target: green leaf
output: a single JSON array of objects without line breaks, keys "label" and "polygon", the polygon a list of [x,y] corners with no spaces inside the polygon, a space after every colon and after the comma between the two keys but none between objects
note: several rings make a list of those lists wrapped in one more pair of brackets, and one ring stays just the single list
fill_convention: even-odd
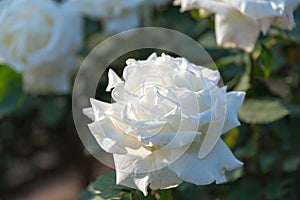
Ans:
[{"label": "green leaf", "polygon": [[78,199],[79,200],[93,200],[94,199],[95,200],[95,194],[90,190],[88,189],[84,191]]},{"label": "green leaf", "polygon": [[271,123],[280,119],[284,117],[289,114],[289,112],[280,102],[280,101],[273,99],[247,99],[242,106],[239,112],[239,115],[240,119],[247,123],[254,124],[264,124]]},{"label": "green leaf", "polygon": [[127,187],[116,185],[116,176],[114,171],[111,171],[100,176],[93,184],[93,189],[98,192],[98,196],[105,200],[116,199],[123,199],[124,193],[128,192],[129,194],[130,190]]},{"label": "green leaf", "polygon": [[17,107],[20,101],[23,94],[22,83],[22,76],[9,67],[8,66],[0,65],[0,113],[0,117],[3,115],[13,112]]}]

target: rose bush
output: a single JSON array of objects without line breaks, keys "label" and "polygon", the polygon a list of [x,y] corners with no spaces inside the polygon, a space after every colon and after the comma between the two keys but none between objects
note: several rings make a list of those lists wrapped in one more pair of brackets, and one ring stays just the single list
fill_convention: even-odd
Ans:
[{"label": "rose bush", "polygon": [[194,8],[210,12],[216,13],[215,18],[215,24],[217,44],[226,48],[235,47],[239,47],[250,53],[253,49],[261,30],[265,34],[271,25],[273,25],[283,29],[292,29],[295,25],[293,16],[293,12],[300,2],[300,0],[272,0],[268,1],[254,0],[234,0],[230,1],[220,0],[175,0],[173,5],[181,5],[181,11],[183,12]]},{"label": "rose bush", "polygon": [[[236,159],[230,150],[222,140],[219,135],[239,125],[237,117],[237,112],[243,101],[245,92],[226,92],[226,87],[219,87],[220,76],[218,71],[195,65],[183,58],[174,58],[164,54],[158,58],[156,54],[152,54],[147,60],[140,61],[129,59],[123,73],[123,80],[116,75],[112,70],[108,71],[109,80],[107,91],[112,90],[113,104],[91,99],[91,107],[83,110],[84,114],[93,120],[89,127],[96,140],[105,151],[113,154],[116,171],[116,183],[140,190],[146,195],[148,186],[152,189],[163,189],[175,187],[183,181],[190,182],[199,185],[209,184],[213,182],[220,183],[225,181],[225,170],[231,170],[242,165],[240,161]],[[204,157],[200,156],[201,145],[210,145],[211,151]],[[212,139],[217,136],[216,140]]]},{"label": "rose bush", "polygon": [[[51,77],[58,76],[69,76],[76,66],[74,60],[70,62],[71,59],[75,59],[75,55],[82,44],[82,23],[80,15],[72,8],[51,0],[34,0],[30,1],[22,0],[17,0],[6,4],[2,9],[0,16],[0,24],[1,28],[0,39],[0,53],[9,65],[17,71],[22,72],[25,77],[24,87],[31,91],[38,92],[40,87],[47,88],[48,83],[54,85],[59,83],[52,83]],[[64,85],[55,87],[49,86],[48,89],[57,92],[69,92],[65,89],[70,87],[69,82],[65,81]],[[30,87],[25,84],[31,81]],[[40,81],[44,83],[44,86],[39,85]],[[37,80],[40,78],[44,80]]]}]

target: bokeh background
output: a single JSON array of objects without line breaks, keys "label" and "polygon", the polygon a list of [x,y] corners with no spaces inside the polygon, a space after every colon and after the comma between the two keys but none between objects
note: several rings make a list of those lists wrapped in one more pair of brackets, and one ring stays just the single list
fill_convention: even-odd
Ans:
[{"label": "bokeh background", "polygon": [[[142,19],[140,26],[148,25],[168,28],[179,31],[191,37],[200,43],[209,53],[214,60],[229,90],[240,90],[247,91],[246,100],[240,111],[239,115],[242,125],[224,135],[224,140],[233,151],[237,158],[244,162],[244,166],[227,174],[230,182],[220,185],[196,186],[185,183],[173,191],[173,199],[227,199],[231,200],[250,199],[289,199],[296,200],[300,199],[300,173],[299,169],[300,159],[300,31],[300,8],[295,11],[296,27],[291,31],[284,31],[273,28],[265,35],[261,35],[253,52],[249,54],[239,49],[222,49],[216,46],[215,38],[213,16],[202,18],[195,9],[190,12],[180,13],[178,8],[171,5],[153,7],[147,20]],[[111,170],[90,155],[80,141],[73,122],[71,106],[71,94],[63,95],[51,94],[37,95],[24,92],[22,82],[22,75],[5,64],[1,64],[0,70],[0,199],[51,200],[66,200],[77,199],[87,186],[103,173]],[[79,54],[79,60],[83,59],[94,47],[111,35],[103,29],[103,23],[97,19],[84,18],[84,45]],[[142,59],[147,58],[154,50],[160,54],[161,50],[147,49],[128,53],[115,61],[111,66],[120,76],[125,65],[125,60],[129,58]],[[96,98],[110,102],[110,93],[105,92],[107,79],[104,75],[100,81]]]}]

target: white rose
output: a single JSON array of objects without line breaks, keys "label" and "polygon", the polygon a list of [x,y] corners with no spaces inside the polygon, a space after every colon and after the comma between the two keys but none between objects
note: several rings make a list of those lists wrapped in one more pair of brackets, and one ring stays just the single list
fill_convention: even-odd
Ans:
[{"label": "white rose", "polygon": [[211,12],[216,13],[215,18],[216,36],[217,44],[226,48],[237,47],[241,48],[248,52],[252,51],[260,32],[266,33],[270,26],[273,25],[283,29],[292,29],[295,25],[293,16],[293,12],[299,4],[300,0],[229,0],[231,1],[223,0],[175,0],[173,5],[181,5],[181,12],[194,8]]},{"label": "white rose", "polygon": [[0,53],[11,66],[16,70],[21,72],[30,71],[38,67],[45,67],[52,63],[64,62],[65,58],[76,53],[79,49],[82,43],[82,25],[80,16],[73,9],[51,0],[33,0],[29,1],[25,0],[16,0],[5,6],[2,10],[0,17],[0,25],[1,29],[0,36]]},{"label": "white rose", "polygon": [[33,0],[29,1],[25,0],[16,0],[5,4],[0,15],[0,25],[1,29],[0,36],[0,54],[11,67],[18,71],[23,73],[23,84],[25,91],[33,93],[46,93],[51,92],[62,93],[66,93],[70,91],[70,82],[69,77],[77,65],[75,59],[75,55],[81,46],[83,34],[81,17],[74,9],[63,4],[59,4],[51,0]]},{"label": "white rose", "polygon": [[148,14],[149,10],[154,7],[153,6],[169,2],[169,0],[132,0],[128,1],[120,0],[69,0],[67,3],[75,7],[82,13],[87,16],[103,20],[104,24],[104,30],[108,32],[119,32],[133,28],[139,27],[140,23],[141,15]]},{"label": "white rose", "polygon": [[[94,122],[89,125],[90,130],[99,144],[105,151],[113,154],[116,170],[118,184],[141,190],[146,196],[148,186],[153,189],[163,189],[175,187],[183,181],[190,182],[199,185],[209,184],[213,182],[220,183],[225,181],[225,170],[230,170],[243,165],[234,156],[219,136],[223,133],[239,125],[237,117],[237,112],[244,98],[245,92],[232,92],[226,93],[226,87],[219,88],[217,84],[220,78],[219,72],[189,63],[185,58],[174,58],[164,54],[160,58],[153,54],[147,60],[139,61],[129,59],[123,73],[123,81],[111,69],[108,73],[109,81],[107,89],[109,91],[113,88],[112,97],[115,102],[111,104],[91,99],[91,107],[83,110],[84,114],[90,117]],[[210,152],[205,157],[201,156],[201,148],[208,145]]]}]

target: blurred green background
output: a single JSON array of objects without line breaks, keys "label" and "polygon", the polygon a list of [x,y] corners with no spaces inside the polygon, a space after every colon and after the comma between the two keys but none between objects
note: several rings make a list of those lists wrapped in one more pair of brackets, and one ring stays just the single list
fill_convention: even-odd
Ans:
[{"label": "blurred green background", "polygon": [[[300,22],[300,8],[295,12],[296,28],[291,31],[284,31],[273,28],[265,35],[261,35],[252,54],[248,54],[238,49],[221,49],[216,46],[214,32],[213,17],[203,18],[195,11],[180,13],[178,8],[171,6],[165,7],[158,7],[153,10],[151,21],[151,26],[164,27],[182,32],[198,41],[209,53],[216,63],[229,90],[240,90],[247,91],[247,96],[239,114],[242,125],[232,130],[223,136],[225,141],[239,159],[244,162],[244,166],[227,174],[230,183],[220,185],[196,186],[184,183],[172,192],[174,199],[226,199],[230,200],[251,199],[300,199],[300,173],[299,169],[300,159]],[[72,117],[71,104],[71,95],[53,95],[36,96],[23,93],[22,86],[22,75],[12,70],[9,66],[0,65],[0,165],[0,199],[33,199],[55,200],[76,199],[91,182],[98,176],[109,169],[90,156],[83,146],[77,134]],[[99,43],[110,36],[103,32],[99,21],[85,19],[85,45],[79,57],[83,58]],[[127,58],[143,59],[150,55],[154,50],[145,49],[128,53],[117,60],[111,66],[121,75]],[[103,77],[99,83],[97,98],[106,101],[110,101],[110,93],[105,92],[107,78]]]}]

